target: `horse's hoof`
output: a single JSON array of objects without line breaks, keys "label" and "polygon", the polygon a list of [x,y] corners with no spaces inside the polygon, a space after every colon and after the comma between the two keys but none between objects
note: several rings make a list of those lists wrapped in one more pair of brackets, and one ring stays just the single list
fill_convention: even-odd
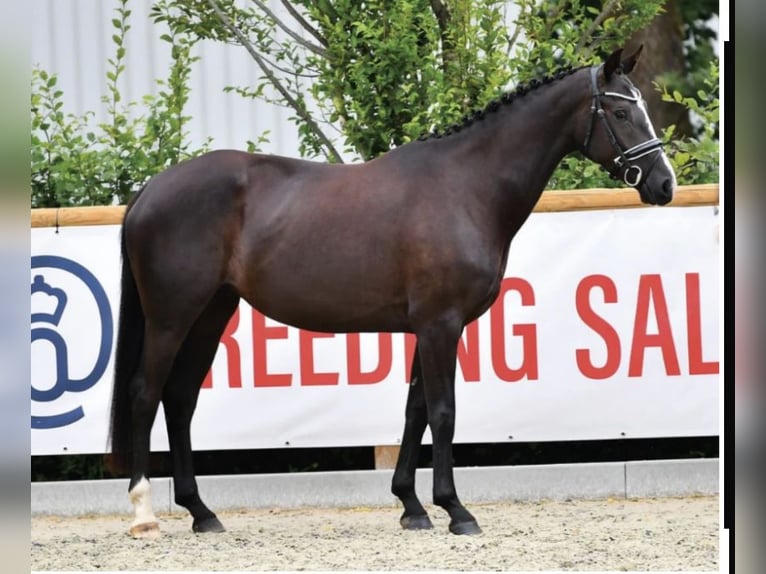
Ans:
[{"label": "horse's hoof", "polygon": [[425,515],[401,516],[400,523],[403,529],[410,530],[421,530],[432,529],[433,525],[428,515],[424,514]]},{"label": "horse's hoof", "polygon": [[192,530],[196,533],[221,533],[226,531],[224,527],[215,515],[205,518],[193,521]]},{"label": "horse's hoof", "polygon": [[129,534],[134,538],[139,539],[151,539],[158,538],[160,535],[159,523],[155,521],[156,522],[151,522],[133,525],[129,530]]},{"label": "horse's hoof", "polygon": [[450,523],[449,528],[450,532],[457,535],[474,535],[483,533],[481,529],[476,521],[465,521],[467,522],[454,523]]}]

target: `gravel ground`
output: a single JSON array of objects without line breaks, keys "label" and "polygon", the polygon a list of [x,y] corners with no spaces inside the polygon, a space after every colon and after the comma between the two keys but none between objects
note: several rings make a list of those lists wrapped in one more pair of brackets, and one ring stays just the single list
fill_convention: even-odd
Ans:
[{"label": "gravel ground", "polygon": [[719,502],[718,496],[629,500],[615,499],[584,501],[475,504],[469,506],[483,528],[482,535],[463,537],[447,533],[448,517],[440,508],[428,507],[435,527],[432,531],[403,531],[398,525],[399,507],[337,509],[277,509],[218,513],[228,532],[221,534],[193,535],[188,514],[160,514],[162,535],[156,540],[135,540],[127,535],[130,516],[32,517],[31,544],[31,568],[36,571],[190,570],[195,571],[316,570],[502,570],[717,571],[719,567]]}]

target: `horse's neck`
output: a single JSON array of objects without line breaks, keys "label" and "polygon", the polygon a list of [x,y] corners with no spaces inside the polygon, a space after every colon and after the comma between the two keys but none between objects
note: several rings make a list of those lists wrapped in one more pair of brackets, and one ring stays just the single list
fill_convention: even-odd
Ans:
[{"label": "horse's neck", "polygon": [[[497,113],[497,117],[489,117],[484,120],[485,125],[475,132],[473,139],[467,138],[463,149],[463,155],[473,154],[474,159],[482,158],[479,162],[472,165],[482,165],[486,173],[492,174],[495,189],[477,190],[478,193],[489,193],[499,213],[517,214],[527,209],[531,211],[557,166],[566,155],[576,149],[574,124],[578,119],[578,110],[587,94],[587,85],[575,74],[536,89],[503,106]],[[581,91],[584,97],[577,97]]]}]

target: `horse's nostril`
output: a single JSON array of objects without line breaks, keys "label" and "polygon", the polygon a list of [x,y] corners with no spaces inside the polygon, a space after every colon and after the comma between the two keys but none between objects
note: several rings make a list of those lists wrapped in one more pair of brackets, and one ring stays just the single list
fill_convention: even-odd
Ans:
[{"label": "horse's nostril", "polygon": [[671,180],[670,179],[666,179],[663,184],[663,190],[665,194],[669,195],[673,193],[673,185]]}]

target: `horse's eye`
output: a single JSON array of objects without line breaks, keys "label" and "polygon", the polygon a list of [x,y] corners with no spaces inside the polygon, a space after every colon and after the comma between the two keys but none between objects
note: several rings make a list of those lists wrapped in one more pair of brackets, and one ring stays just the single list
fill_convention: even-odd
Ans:
[{"label": "horse's eye", "polygon": [[627,111],[621,108],[616,110],[615,110],[614,114],[616,118],[620,120],[624,120],[627,119]]}]

